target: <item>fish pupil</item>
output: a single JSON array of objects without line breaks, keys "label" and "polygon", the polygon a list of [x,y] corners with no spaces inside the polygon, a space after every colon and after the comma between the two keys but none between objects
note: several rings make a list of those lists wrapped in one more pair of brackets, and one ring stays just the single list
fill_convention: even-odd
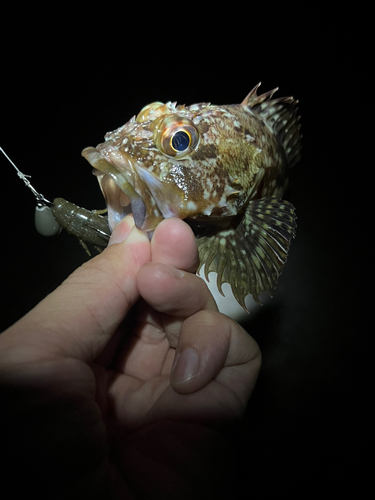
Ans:
[{"label": "fish pupil", "polygon": [[190,143],[190,137],[185,131],[181,131],[181,130],[176,132],[173,136],[171,140],[171,145],[173,149],[179,152],[185,151],[189,147]]}]

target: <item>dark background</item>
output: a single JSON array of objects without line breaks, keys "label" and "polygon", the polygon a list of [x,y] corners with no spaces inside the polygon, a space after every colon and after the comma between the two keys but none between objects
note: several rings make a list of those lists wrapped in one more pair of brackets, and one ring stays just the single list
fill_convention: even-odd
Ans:
[{"label": "dark background", "polygon": [[[322,499],[337,495],[344,499],[354,487],[358,499],[360,490],[368,478],[366,466],[371,456],[368,446],[369,383],[372,330],[369,299],[371,263],[369,250],[372,232],[368,208],[371,195],[365,195],[366,184],[372,186],[370,164],[361,157],[372,144],[367,120],[370,68],[364,25],[349,12],[285,11],[271,15],[254,7],[251,12],[235,11],[231,21],[225,15],[219,21],[194,13],[195,20],[175,18],[170,24],[161,16],[145,26],[142,12],[129,23],[116,12],[97,13],[93,24],[70,13],[59,29],[54,15],[48,24],[33,23],[13,25],[14,44],[8,40],[2,61],[1,145],[23,173],[32,175],[31,184],[49,199],[60,196],[88,209],[104,207],[102,196],[89,164],[79,154],[84,147],[102,142],[105,133],[120,126],[149,102],[173,100],[188,104],[205,101],[217,104],[239,103],[260,79],[262,92],[280,86],[277,96],[292,95],[299,99],[304,138],[303,161],[292,171],[290,188],[286,196],[297,208],[298,232],[273,300],[247,319],[245,327],[257,340],[263,352],[263,367],[240,432],[240,461],[237,481],[243,480],[250,498]],[[37,234],[33,223],[35,200],[9,163],[0,156],[2,200],[1,330],[13,323],[62,282],[87,256],[74,238],[64,232],[50,240]]]}]

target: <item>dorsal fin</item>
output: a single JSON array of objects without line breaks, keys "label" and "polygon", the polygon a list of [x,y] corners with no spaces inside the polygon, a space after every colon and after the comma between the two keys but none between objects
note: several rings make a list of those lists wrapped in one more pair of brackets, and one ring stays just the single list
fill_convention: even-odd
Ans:
[{"label": "dorsal fin", "polygon": [[268,98],[271,98],[273,95],[278,89],[278,86],[274,89],[259,96],[257,94],[257,89],[260,87],[261,83],[260,81],[250,92],[245,98],[240,105],[247,106],[251,108],[252,108],[256,105],[261,103]]},{"label": "dorsal fin", "polygon": [[274,89],[259,96],[257,94],[257,90],[261,84],[259,82],[251,91],[241,104],[250,108],[254,113],[258,114],[267,125],[284,149],[290,166],[294,166],[300,159],[301,143],[300,125],[299,123],[300,117],[297,112],[297,107],[298,101],[291,97],[284,97],[271,100],[271,98],[278,88]]}]

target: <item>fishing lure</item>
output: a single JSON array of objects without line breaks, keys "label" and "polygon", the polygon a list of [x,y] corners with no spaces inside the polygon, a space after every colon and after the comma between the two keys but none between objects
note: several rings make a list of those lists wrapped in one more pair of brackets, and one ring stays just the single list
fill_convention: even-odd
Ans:
[{"label": "fishing lure", "polygon": [[1,147],[0,150],[16,170],[18,176],[32,192],[36,198],[37,202],[35,210],[35,227],[39,234],[47,237],[56,235],[60,233],[62,229],[76,237],[89,256],[91,256],[87,243],[91,244],[99,253],[108,243],[110,234],[107,217],[103,217],[101,214],[106,213],[108,209],[90,211],[62,198],[55,198],[52,202],[47,199],[33,187],[29,180],[30,176],[22,173],[5,152]]}]

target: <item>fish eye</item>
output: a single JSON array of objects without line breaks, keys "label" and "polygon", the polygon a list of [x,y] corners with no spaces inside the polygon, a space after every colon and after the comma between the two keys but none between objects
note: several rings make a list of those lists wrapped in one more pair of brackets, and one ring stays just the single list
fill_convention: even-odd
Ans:
[{"label": "fish eye", "polygon": [[181,157],[187,155],[198,145],[199,139],[199,132],[190,120],[176,115],[170,115],[164,118],[157,128],[155,141],[158,148],[161,152],[168,156],[175,157]]},{"label": "fish eye", "polygon": [[185,131],[183,130],[179,130],[171,137],[171,141],[170,143],[172,148],[178,152],[185,152],[189,147],[191,142],[191,138],[189,134]]}]

